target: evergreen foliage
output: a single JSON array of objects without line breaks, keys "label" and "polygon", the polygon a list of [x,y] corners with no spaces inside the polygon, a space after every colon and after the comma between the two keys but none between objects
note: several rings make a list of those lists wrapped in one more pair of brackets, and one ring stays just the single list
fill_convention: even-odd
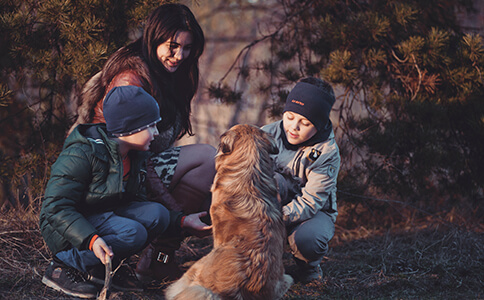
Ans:
[{"label": "evergreen foliage", "polygon": [[267,84],[261,86],[261,91],[270,91],[270,110],[273,116],[279,116],[288,90],[297,79],[306,76],[319,76],[331,82],[340,96],[334,108],[333,119],[342,153],[343,164],[339,182],[340,198],[361,203],[359,195],[402,201],[429,211],[448,209],[455,207],[475,209],[483,198],[484,171],[484,94],[482,73],[484,65],[484,47],[481,35],[462,32],[455,17],[456,10],[472,9],[472,1],[462,0],[430,1],[406,0],[374,1],[280,0],[284,16],[262,40],[270,41],[271,59],[253,65],[251,71],[244,70],[244,75],[260,85],[263,69]]},{"label": "evergreen foliage", "polygon": [[[343,159],[339,182],[340,198],[357,203],[362,200],[354,195],[398,200],[428,210],[454,207],[475,209],[483,199],[484,173],[484,94],[482,74],[484,62],[484,47],[481,35],[462,32],[455,17],[455,10],[472,9],[472,0],[390,0],[354,1],[314,0],[277,0],[282,7],[268,23],[269,33],[243,49],[248,52],[255,44],[267,42],[271,57],[248,66],[245,60],[238,77],[259,88],[261,93],[269,95],[267,106],[270,114],[280,117],[282,105],[289,90],[300,77],[315,75],[330,81],[340,95],[332,115]],[[0,195],[10,200],[21,199],[30,202],[41,195],[49,168],[60,148],[72,119],[75,106],[75,95],[86,80],[100,69],[109,55],[139,34],[140,24],[151,10],[166,1],[96,0],[0,0],[0,125],[3,133],[0,137]],[[211,85],[210,91],[215,97],[233,103],[243,100],[243,91],[231,90],[226,82]],[[241,61],[247,56],[239,55]]]},{"label": "evergreen foliage", "polygon": [[75,108],[75,94],[88,78],[100,70],[109,55],[138,35],[141,23],[151,11],[165,1],[95,0],[0,0],[0,125],[2,129],[0,140],[0,195],[4,196],[0,203],[1,208],[7,198],[11,203],[20,200],[28,204],[42,194],[49,168],[59,151],[65,137],[65,133],[71,124]]}]

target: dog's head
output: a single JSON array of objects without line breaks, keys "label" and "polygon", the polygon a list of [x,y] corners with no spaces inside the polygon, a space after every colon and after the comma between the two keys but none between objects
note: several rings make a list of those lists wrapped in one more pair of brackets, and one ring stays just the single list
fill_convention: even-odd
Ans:
[{"label": "dog's head", "polygon": [[217,155],[229,155],[236,149],[245,149],[251,146],[268,153],[269,154],[278,154],[278,149],[273,138],[268,134],[259,128],[252,125],[244,124],[242,125],[236,125],[231,128],[222,135],[220,141]]},{"label": "dog's head", "polygon": [[274,140],[271,136],[256,126],[243,124],[245,125],[235,125],[222,135],[220,141],[215,161],[215,165],[217,173],[212,188],[217,188],[222,181],[228,184],[237,181],[239,187],[241,182],[256,184],[268,184],[261,182],[266,181],[273,180],[275,166],[271,154],[278,154],[278,149]]}]

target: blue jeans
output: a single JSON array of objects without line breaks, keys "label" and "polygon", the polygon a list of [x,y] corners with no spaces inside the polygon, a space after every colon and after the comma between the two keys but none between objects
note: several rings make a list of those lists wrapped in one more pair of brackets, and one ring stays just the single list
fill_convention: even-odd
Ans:
[{"label": "blue jeans", "polygon": [[317,266],[328,251],[328,244],[334,234],[335,228],[334,223],[330,216],[324,212],[319,211],[314,217],[294,226],[288,227],[288,241],[294,258],[307,266],[308,268]]},{"label": "blue jeans", "polygon": [[[114,254],[113,260],[120,261],[136,253],[146,247],[150,241],[167,229],[170,219],[169,211],[163,205],[153,202],[132,202],[115,210],[85,216],[88,221],[94,226],[107,245],[111,246]],[[102,263],[91,250],[78,250],[76,247],[71,249],[57,253],[56,257],[69,266],[85,272],[91,267]]]}]

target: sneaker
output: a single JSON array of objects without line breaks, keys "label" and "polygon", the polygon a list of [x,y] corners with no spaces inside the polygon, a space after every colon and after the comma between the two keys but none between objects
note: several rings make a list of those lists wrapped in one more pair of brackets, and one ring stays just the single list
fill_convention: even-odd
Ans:
[{"label": "sneaker", "polygon": [[98,291],[97,287],[87,281],[87,275],[84,273],[74,268],[66,266],[65,264],[55,261],[51,261],[44,274],[42,281],[47,286],[71,296],[81,298],[96,298]]},{"label": "sneaker", "polygon": [[322,279],[322,272],[321,268],[318,264],[316,267],[308,268],[302,269],[304,268],[299,268],[292,274],[291,274],[295,281],[298,282],[305,284],[310,283],[310,282]]},{"label": "sneaker", "polygon": [[[142,283],[139,281],[131,267],[127,265],[121,265],[114,274],[114,275],[111,281],[111,287],[119,291],[128,292],[142,292],[144,289]],[[97,284],[104,285],[105,273],[105,265],[97,265],[88,270],[89,276],[89,281],[93,282]],[[113,265],[113,271],[116,269]]]}]

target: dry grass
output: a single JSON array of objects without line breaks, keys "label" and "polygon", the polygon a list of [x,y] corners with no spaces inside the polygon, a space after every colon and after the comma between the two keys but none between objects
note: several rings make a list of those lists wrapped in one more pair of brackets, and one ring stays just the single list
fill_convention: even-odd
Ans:
[{"label": "dry grass", "polygon": [[[448,214],[445,218],[434,216],[419,220],[414,218],[402,224],[394,224],[389,228],[374,226],[371,230],[361,226],[348,230],[344,223],[344,214],[338,224],[335,237],[331,243],[331,248],[323,264],[324,279],[320,282],[305,285],[295,284],[283,299],[484,299],[484,225],[479,222],[473,223]],[[0,220],[0,299],[70,299],[46,287],[41,282],[41,278],[49,260],[49,253],[38,231],[37,208],[22,209],[1,212]],[[211,250],[211,239],[188,238],[178,252],[180,262],[184,268],[188,268],[191,264]],[[158,283],[151,285],[144,293],[112,293],[109,299],[163,299],[162,292],[166,284]],[[288,270],[294,268],[289,252],[285,254],[285,264]]]}]

